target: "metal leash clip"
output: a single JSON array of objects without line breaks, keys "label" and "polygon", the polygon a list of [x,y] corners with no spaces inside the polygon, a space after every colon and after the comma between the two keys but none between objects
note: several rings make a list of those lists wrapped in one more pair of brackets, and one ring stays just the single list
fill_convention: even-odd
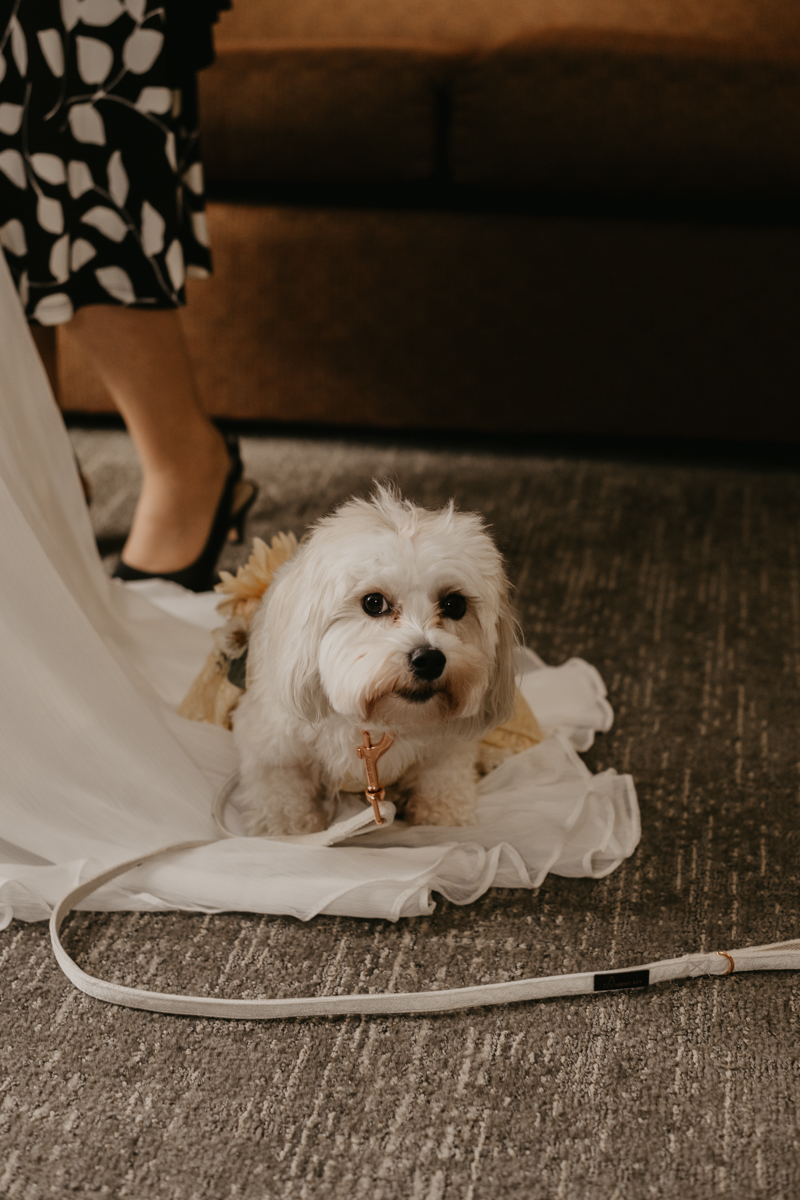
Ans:
[{"label": "metal leash clip", "polygon": [[369,731],[363,730],[363,744],[356,748],[357,755],[364,763],[367,780],[367,786],[365,790],[366,799],[372,804],[376,824],[381,825],[386,821],[380,812],[379,802],[385,798],[385,791],[380,782],[377,766],[378,759],[389,750],[394,740],[392,735],[385,733],[377,744],[373,747]]}]

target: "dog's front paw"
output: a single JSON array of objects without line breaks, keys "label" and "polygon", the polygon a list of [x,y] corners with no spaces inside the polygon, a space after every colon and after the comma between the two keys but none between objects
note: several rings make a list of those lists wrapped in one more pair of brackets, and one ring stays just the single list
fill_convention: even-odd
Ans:
[{"label": "dog's front paw", "polygon": [[311,777],[300,767],[263,769],[243,774],[237,796],[237,806],[243,818],[248,835],[267,837],[302,835],[324,831],[330,823],[331,805],[326,801],[318,780]]},{"label": "dog's front paw", "polygon": [[456,746],[445,749],[438,761],[417,765],[404,781],[406,796],[402,817],[411,825],[463,826],[475,824],[477,805],[477,774],[474,763],[474,753],[470,747]]},{"label": "dog's front paw", "polygon": [[265,806],[259,813],[244,814],[247,836],[274,837],[304,835],[323,831],[328,828],[329,821],[326,815],[317,810],[311,810],[299,813],[288,814],[283,812],[276,812]]},{"label": "dog's front paw", "polygon": [[465,826],[474,824],[477,806],[477,794],[468,795],[461,791],[458,795],[448,796],[440,794],[433,796],[422,793],[412,792],[406,803],[403,816],[407,823],[413,825]]}]

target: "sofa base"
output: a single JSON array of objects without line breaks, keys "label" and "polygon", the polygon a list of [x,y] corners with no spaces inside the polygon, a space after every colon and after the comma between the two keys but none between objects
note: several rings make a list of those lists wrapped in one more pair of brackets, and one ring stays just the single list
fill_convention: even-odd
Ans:
[{"label": "sofa base", "polygon": [[[375,427],[800,441],[800,338],[800,228],[496,214],[313,208],[219,203],[208,205],[216,277],[189,285],[189,306],[181,315],[205,405],[217,417]],[[58,333],[62,406],[70,411],[105,412],[113,405],[88,363],[81,359],[65,325]]]}]

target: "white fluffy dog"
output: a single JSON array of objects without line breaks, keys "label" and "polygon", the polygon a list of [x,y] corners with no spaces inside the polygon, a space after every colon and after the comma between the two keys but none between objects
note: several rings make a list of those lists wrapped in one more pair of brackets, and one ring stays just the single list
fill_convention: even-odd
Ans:
[{"label": "white fluffy dog", "polygon": [[506,720],[513,710],[515,629],[501,557],[478,515],[455,512],[452,503],[441,511],[425,511],[381,486],[369,501],[353,499],[316,525],[293,558],[280,568],[255,617],[250,638],[247,689],[234,716],[234,734],[241,758],[240,802],[250,833],[273,835],[303,834],[328,828],[337,791],[364,791],[364,774],[356,752],[366,728],[376,743],[386,731],[396,739],[380,763],[381,781],[407,821],[414,824],[460,825],[473,823],[477,799],[475,762],[480,735]]}]

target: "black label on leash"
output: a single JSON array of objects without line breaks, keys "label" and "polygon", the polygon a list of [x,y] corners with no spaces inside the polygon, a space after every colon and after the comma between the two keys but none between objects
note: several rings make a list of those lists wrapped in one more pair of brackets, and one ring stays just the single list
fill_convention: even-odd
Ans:
[{"label": "black label on leash", "polygon": [[649,969],[634,970],[594,974],[594,992],[628,989],[643,989],[649,987]]}]

